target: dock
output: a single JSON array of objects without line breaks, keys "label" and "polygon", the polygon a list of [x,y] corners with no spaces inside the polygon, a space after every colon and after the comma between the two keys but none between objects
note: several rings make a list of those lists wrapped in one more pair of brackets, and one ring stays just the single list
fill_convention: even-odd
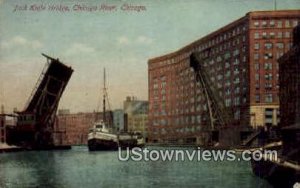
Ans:
[{"label": "dock", "polygon": [[5,143],[0,143],[0,153],[18,152],[21,151],[33,151],[50,150],[68,150],[72,149],[71,145],[59,145],[45,148],[39,149],[34,149],[21,147],[13,145],[9,145]]},{"label": "dock", "polygon": [[4,143],[0,143],[0,153],[16,152],[21,151],[25,151],[25,150],[24,148],[12,145],[8,145]]}]

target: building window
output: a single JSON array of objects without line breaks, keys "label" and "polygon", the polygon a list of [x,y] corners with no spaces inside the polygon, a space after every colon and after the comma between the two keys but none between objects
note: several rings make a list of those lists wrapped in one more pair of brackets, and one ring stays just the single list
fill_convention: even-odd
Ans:
[{"label": "building window", "polygon": [[264,58],[265,59],[271,59],[273,57],[272,53],[265,53]]},{"label": "building window", "polygon": [[236,79],[235,77],[234,84],[236,84],[240,83],[240,79],[237,77]]},{"label": "building window", "polygon": [[227,88],[225,92],[225,96],[226,94],[227,96],[231,94],[230,89]]},{"label": "building window", "polygon": [[274,38],[275,37],[275,33],[274,32],[270,32],[270,38]]},{"label": "building window", "polygon": [[161,84],[161,88],[165,88],[166,86],[166,81],[163,81]]},{"label": "building window", "polygon": [[231,72],[232,71],[228,70],[225,75],[227,79],[229,76],[230,78],[231,73]]},{"label": "building window", "polygon": [[281,52],[277,52],[276,54],[276,58],[278,59],[285,53]]},{"label": "building window", "polygon": [[225,99],[225,106],[227,107],[231,106],[231,99]]},{"label": "building window", "polygon": [[234,75],[235,75],[239,74],[239,70],[238,67],[235,67],[234,71]]},{"label": "building window", "polygon": [[276,47],[279,49],[283,49],[284,48],[284,44],[282,43],[276,43]]},{"label": "building window", "polygon": [[272,79],[272,74],[271,73],[267,73],[266,75],[265,73],[265,80],[271,81]]},{"label": "building window", "polygon": [[247,46],[243,45],[242,50],[242,52],[246,52],[246,47]]},{"label": "building window", "polygon": [[236,106],[240,105],[240,99],[241,98],[237,97],[235,98],[234,99],[234,105]]},{"label": "building window", "polygon": [[260,76],[259,75],[257,72],[255,75],[255,80],[258,81]]},{"label": "building window", "polygon": [[277,24],[277,26],[278,28],[282,28],[282,21],[278,21]]},{"label": "building window", "polygon": [[234,65],[238,65],[240,62],[238,58],[235,58],[234,62],[233,63]]},{"label": "building window", "polygon": [[290,32],[285,32],[285,38],[290,38]]},{"label": "building window", "polygon": [[278,32],[277,37],[278,38],[282,38],[282,32]]},{"label": "building window", "polygon": [[246,27],[245,24],[242,28],[243,31],[246,31]]},{"label": "building window", "polygon": [[273,102],[273,98],[272,94],[266,94],[265,97],[265,102],[268,103],[272,103]]},{"label": "building window", "polygon": [[286,44],[287,49],[290,50],[292,48],[293,44],[291,43],[287,43],[289,44]]},{"label": "building window", "polygon": [[243,62],[246,62],[247,58],[246,60],[246,56],[243,56]]},{"label": "building window", "polygon": [[197,118],[197,123],[201,123],[201,116],[199,115],[197,115],[196,120]]},{"label": "building window", "polygon": [[225,64],[225,68],[229,68],[230,66],[230,65],[227,61]]},{"label": "building window", "polygon": [[260,86],[260,84],[261,83],[257,82],[255,84],[255,89],[258,90],[259,90]]},{"label": "building window", "polygon": [[254,54],[254,59],[257,60],[259,59],[259,54],[257,53]]},{"label": "building window", "polygon": [[217,74],[217,79],[220,80],[224,79],[223,78],[223,75],[219,74],[218,76]]},{"label": "building window", "polygon": [[260,48],[260,44],[259,43],[255,43],[254,48],[256,50],[258,50]]},{"label": "building window", "polygon": [[272,63],[265,63],[264,65],[264,69],[267,70],[272,70]]},{"label": "building window", "polygon": [[272,83],[265,83],[265,89],[268,90],[272,89]]},{"label": "building window", "polygon": [[235,120],[239,120],[240,118],[240,110],[237,110],[234,114],[234,116]]},{"label": "building window", "polygon": [[272,125],[273,123],[273,109],[267,108],[265,110],[265,125]]},{"label": "building window", "polygon": [[265,27],[267,26],[267,21],[262,21],[262,26]]},{"label": "building window", "polygon": [[273,20],[270,21],[270,26],[273,27],[275,26],[275,21]]},{"label": "building window", "polygon": [[255,27],[259,27],[259,21],[255,21],[254,24]]},{"label": "building window", "polygon": [[296,27],[298,24],[298,20],[294,20],[293,23],[293,27]]},{"label": "building window", "polygon": [[260,96],[261,95],[257,94],[255,96],[255,102],[259,103],[260,101]]},{"label": "building window", "polygon": [[254,33],[254,38],[257,39],[259,39],[259,33],[257,32]]},{"label": "building window", "polygon": [[263,32],[262,35],[263,38],[267,38],[267,33],[265,32]]},{"label": "building window", "polygon": [[259,63],[256,62],[254,65],[255,70],[259,70]]},{"label": "building window", "polygon": [[224,56],[224,59],[227,59],[231,57],[230,52],[226,52]]},{"label": "building window", "polygon": [[235,51],[234,49],[233,56],[239,55],[239,49],[236,49]]},{"label": "building window", "polygon": [[271,49],[272,47],[272,43],[268,42],[269,43],[265,43],[265,48],[267,49]]},{"label": "building window", "polygon": [[285,27],[288,27],[286,28],[290,27],[290,23],[289,20],[286,20],[285,23]]}]

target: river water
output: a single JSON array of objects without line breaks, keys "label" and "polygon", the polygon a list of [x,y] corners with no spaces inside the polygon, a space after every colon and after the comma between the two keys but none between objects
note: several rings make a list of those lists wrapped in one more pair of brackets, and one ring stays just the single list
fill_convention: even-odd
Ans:
[{"label": "river water", "polygon": [[21,152],[0,154],[0,187],[69,187],[82,187],[86,188],[95,187],[137,187],[198,187],[211,188],[215,187],[226,188],[234,188],[271,187],[266,181],[256,177],[252,174],[249,162],[241,161],[230,162],[180,161],[163,161],[149,162],[144,161],[140,162],[132,161],[123,162],[118,159],[118,151],[102,152],[89,152],[87,147],[73,147],[72,150],[62,151],[41,151]]}]

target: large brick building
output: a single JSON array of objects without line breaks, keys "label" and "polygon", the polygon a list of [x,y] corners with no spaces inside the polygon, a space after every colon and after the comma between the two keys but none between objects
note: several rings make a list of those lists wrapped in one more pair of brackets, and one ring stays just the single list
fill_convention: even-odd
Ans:
[{"label": "large brick building", "polygon": [[288,10],[284,11],[265,11],[249,12],[243,17],[192,43],[172,53],[148,60],[149,88],[149,140],[155,142],[194,142],[201,143],[203,139],[203,128],[208,125],[208,111],[202,89],[199,84],[195,80],[195,74],[189,65],[191,52],[197,53],[206,60],[202,62],[204,67],[209,71],[207,73],[217,89],[227,108],[231,110],[233,115],[231,123],[234,126],[245,126],[250,125],[254,127],[269,125],[277,125],[278,121],[279,108],[278,89],[278,64],[277,59],[290,49],[291,45],[292,36],[291,32],[293,27],[297,25],[300,19],[300,10]]},{"label": "large brick building", "polygon": [[[87,140],[89,129],[93,126],[94,122],[98,120],[103,119],[103,113],[99,112],[87,113],[81,113],[71,114],[67,112],[66,114],[65,111],[62,113],[58,114],[56,119],[55,128],[54,141],[56,145],[85,145],[87,144]],[[109,125],[113,125],[113,113],[111,112],[106,112],[106,120],[109,121]]]}]

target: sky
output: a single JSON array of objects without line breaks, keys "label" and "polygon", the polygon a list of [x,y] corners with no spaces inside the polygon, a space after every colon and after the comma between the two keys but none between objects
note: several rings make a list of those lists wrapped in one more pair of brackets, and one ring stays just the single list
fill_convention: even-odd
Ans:
[{"label": "sky", "polygon": [[[81,112],[90,112],[98,109],[101,100],[103,80],[103,68],[106,68],[107,75],[108,93],[112,109],[122,108],[126,96],[135,96],[141,100],[148,100],[148,68],[147,63],[148,59],[172,52],[198,39],[243,16],[249,11],[264,10],[274,10],[274,0],[141,0],[137,1],[115,0],[108,1],[66,0],[62,1],[56,0],[47,1],[39,0],[0,0],[0,105],[4,105],[6,114],[12,112],[15,107],[19,110],[25,109],[25,105],[46,62],[41,52],[58,59],[67,65],[73,68],[74,72],[60,101],[59,109],[70,109],[72,113]],[[300,0],[277,0],[276,5],[277,9],[300,9]],[[97,7],[97,11],[74,11],[76,5],[87,7]],[[140,6],[144,7],[142,11],[130,10],[122,10],[126,4],[132,6]],[[49,6],[68,7],[70,11],[49,11]],[[45,9],[37,10],[29,10],[32,5],[45,7]],[[101,6],[106,8],[116,6],[112,11],[100,9]]]}]

